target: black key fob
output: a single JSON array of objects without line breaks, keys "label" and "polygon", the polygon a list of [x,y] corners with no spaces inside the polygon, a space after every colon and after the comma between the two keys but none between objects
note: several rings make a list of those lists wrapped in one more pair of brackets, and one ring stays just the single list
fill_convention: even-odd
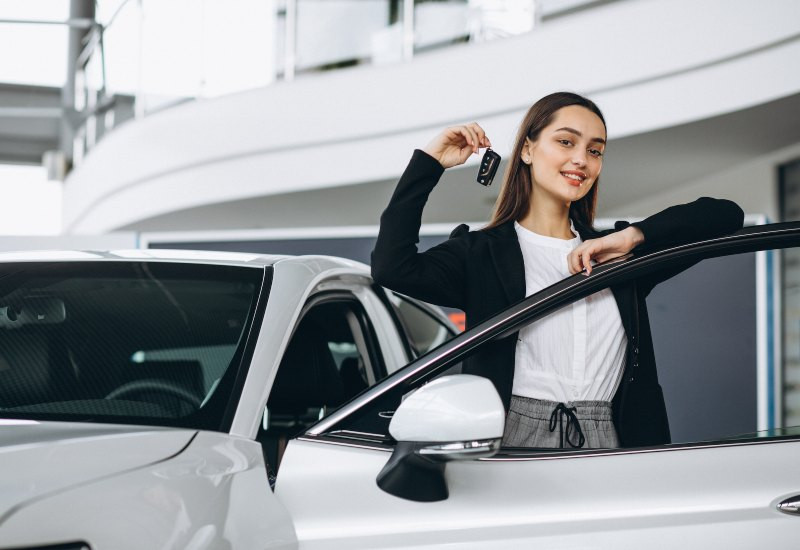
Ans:
[{"label": "black key fob", "polygon": [[490,148],[487,148],[481,162],[477,178],[477,182],[485,186],[490,186],[499,166],[501,158],[500,155],[495,152]]}]

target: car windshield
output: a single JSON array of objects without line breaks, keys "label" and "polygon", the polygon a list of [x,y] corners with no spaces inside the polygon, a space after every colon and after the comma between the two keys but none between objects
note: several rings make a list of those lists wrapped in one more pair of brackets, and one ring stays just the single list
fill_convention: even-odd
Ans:
[{"label": "car windshield", "polygon": [[58,262],[45,264],[6,264],[0,267],[0,416],[10,418],[161,425],[224,430],[225,416],[235,405],[235,384],[265,271],[259,268],[177,263],[143,262]]}]

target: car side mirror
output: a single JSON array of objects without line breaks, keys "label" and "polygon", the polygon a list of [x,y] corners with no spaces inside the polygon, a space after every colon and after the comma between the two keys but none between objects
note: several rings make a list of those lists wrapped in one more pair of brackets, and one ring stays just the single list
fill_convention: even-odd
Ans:
[{"label": "car side mirror", "polygon": [[378,486],[387,493],[410,500],[425,502],[445,500],[449,495],[444,473],[446,463],[453,460],[466,460],[493,456],[499,448],[504,429],[505,411],[497,391],[488,379],[471,375],[450,375],[436,379],[407,396],[395,412],[390,423],[389,432],[398,443],[390,459],[377,477]]}]

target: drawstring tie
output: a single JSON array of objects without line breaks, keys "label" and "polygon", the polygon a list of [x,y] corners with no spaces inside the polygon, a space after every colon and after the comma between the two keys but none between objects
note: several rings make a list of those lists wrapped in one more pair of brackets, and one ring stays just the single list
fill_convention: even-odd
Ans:
[{"label": "drawstring tie", "polygon": [[[559,403],[552,412],[550,417],[549,430],[553,433],[558,425],[560,433],[560,447],[564,449],[564,443],[565,439],[570,446],[574,448],[580,448],[585,444],[585,439],[577,417],[575,414],[577,408],[573,407],[569,408],[563,403]],[[572,438],[573,431],[577,432],[578,438],[577,444],[573,443]],[[567,416],[566,431],[564,430],[563,420],[564,416]]]}]

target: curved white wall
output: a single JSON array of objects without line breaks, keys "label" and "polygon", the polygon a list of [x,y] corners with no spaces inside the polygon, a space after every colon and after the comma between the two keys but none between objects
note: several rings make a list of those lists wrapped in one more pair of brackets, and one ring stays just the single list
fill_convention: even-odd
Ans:
[{"label": "curved white wall", "polygon": [[226,201],[394,178],[401,172],[413,147],[422,146],[443,125],[477,119],[487,130],[500,154],[507,150],[521,116],[534,99],[561,88],[587,93],[601,105],[609,122],[609,137],[619,138],[731,112],[800,92],[800,1],[772,0],[755,5],[751,0],[622,0],[544,24],[530,34],[490,43],[459,46],[417,57],[410,63],[379,67],[365,66],[318,75],[213,100],[193,102],[121,127],[97,146],[65,183],[65,232],[100,233],[168,212]]}]

